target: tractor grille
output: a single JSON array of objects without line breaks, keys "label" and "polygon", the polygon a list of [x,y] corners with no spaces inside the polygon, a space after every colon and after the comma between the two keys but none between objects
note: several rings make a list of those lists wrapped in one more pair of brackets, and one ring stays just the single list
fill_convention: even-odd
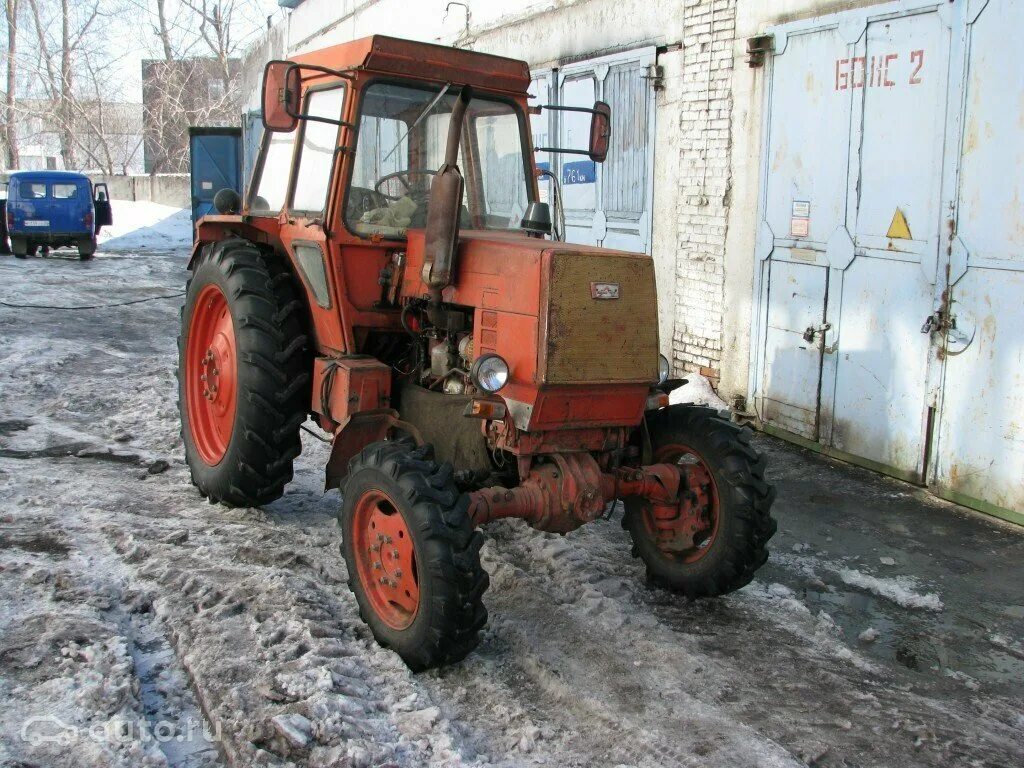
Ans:
[{"label": "tractor grille", "polygon": [[[547,312],[544,382],[554,384],[625,382],[653,382],[657,380],[658,340],[657,301],[653,263],[649,256],[556,252],[552,257]],[[617,298],[596,298],[595,294],[609,296],[617,293]]]}]

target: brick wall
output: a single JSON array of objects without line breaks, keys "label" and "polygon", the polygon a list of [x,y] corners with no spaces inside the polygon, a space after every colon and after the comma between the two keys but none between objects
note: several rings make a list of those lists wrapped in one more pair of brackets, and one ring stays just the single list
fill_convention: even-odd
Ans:
[{"label": "brick wall", "polygon": [[726,229],[730,190],[730,116],[736,0],[683,0],[682,66],[679,105],[679,191],[676,207],[677,232],[676,289],[676,317],[673,346],[675,368],[694,371],[704,366],[718,370],[721,357]]}]

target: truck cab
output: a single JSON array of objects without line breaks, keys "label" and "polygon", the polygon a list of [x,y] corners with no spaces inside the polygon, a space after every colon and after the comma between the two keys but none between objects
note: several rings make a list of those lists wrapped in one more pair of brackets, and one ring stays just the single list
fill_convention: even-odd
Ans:
[{"label": "truck cab", "polygon": [[70,247],[77,248],[80,258],[86,261],[94,255],[97,243],[96,236],[101,227],[112,223],[109,193],[105,183],[94,184],[84,174],[62,171],[23,171],[11,174],[8,183],[5,217],[12,250],[17,258],[24,258],[33,255],[39,247],[48,248]]}]

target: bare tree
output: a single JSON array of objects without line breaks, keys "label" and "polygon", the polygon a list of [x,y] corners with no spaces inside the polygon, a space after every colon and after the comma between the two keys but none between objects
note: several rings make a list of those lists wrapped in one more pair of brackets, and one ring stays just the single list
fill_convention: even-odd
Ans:
[{"label": "bare tree", "polygon": [[165,0],[146,0],[152,3],[154,36],[158,42],[153,59],[143,62],[143,96],[146,131],[145,154],[149,172],[180,172],[188,169],[188,126],[193,125],[236,125],[242,104],[239,85],[241,59],[248,44],[262,28],[263,17],[259,4],[254,0],[180,0],[172,5]]},{"label": "bare tree", "polygon": [[17,128],[15,121],[16,111],[17,63],[17,43],[19,0],[5,0],[5,14],[8,40],[6,60],[7,64],[4,121],[4,134],[7,156],[6,160],[8,169],[19,168],[20,163]]}]

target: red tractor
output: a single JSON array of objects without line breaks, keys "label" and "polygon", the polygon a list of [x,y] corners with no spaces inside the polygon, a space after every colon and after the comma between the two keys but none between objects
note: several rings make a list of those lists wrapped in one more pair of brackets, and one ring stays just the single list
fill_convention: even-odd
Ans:
[{"label": "red tractor", "polygon": [[[261,505],[281,497],[300,451],[300,429],[310,415],[333,440],[325,487],[341,489],[342,549],[361,614],[376,638],[417,670],[458,661],[474,648],[487,615],[481,599],[489,581],[480,563],[481,525],[498,518],[520,518],[539,530],[565,533],[612,512],[617,499],[625,503],[624,525],[653,582],[692,598],[720,595],[745,586],[767,558],[766,544],[775,531],[764,459],[750,444],[750,432],[705,407],[669,405],[669,364],[659,353],[654,268],[650,256],[563,243],[547,203],[541,201],[530,131],[529,70],[524,62],[458,49],[377,36],[266,65],[263,84],[264,139],[246,200],[230,189],[217,194],[217,213],[198,222],[179,346],[180,407],[186,456],[195,484],[207,498],[230,505]],[[600,101],[592,109],[564,108],[589,146],[545,151],[574,152],[601,163],[613,141],[611,110]]]}]

